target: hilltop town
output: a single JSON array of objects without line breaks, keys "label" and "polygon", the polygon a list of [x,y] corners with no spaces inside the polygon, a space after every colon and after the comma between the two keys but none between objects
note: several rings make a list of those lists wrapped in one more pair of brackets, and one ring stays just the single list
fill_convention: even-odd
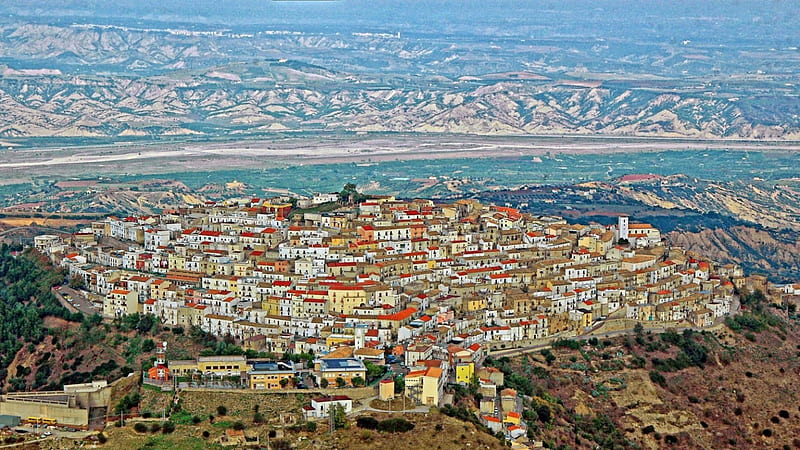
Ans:
[{"label": "hilltop town", "polygon": [[[753,278],[745,278],[739,266],[719,265],[666,244],[657,228],[622,217],[612,226],[570,224],[560,217],[531,215],[512,208],[462,200],[451,203],[378,197],[348,203],[335,194],[319,194],[303,202],[299,211],[285,199],[243,198],[165,211],[158,216],[110,217],[66,238],[48,234],[35,237],[35,247],[67,270],[72,284],[81,285],[83,300],[68,298],[70,306],[117,321],[132,315],[152,315],[168,328],[193,329],[240,344],[251,355],[198,355],[192,360],[167,360],[160,344],[153,366],[142,375],[148,383],[169,387],[182,381],[182,387],[234,378],[241,387],[255,389],[361,387],[379,374],[379,398],[390,401],[396,393],[420,405],[444,406],[446,384],[479,384],[484,395],[479,418],[492,431],[505,433],[510,439],[527,435],[515,391],[503,389],[502,372],[482,365],[487,356],[509,355],[540,348],[556,340],[578,336],[607,336],[632,331],[637,326],[652,329],[709,327],[739,309],[736,288],[752,288]],[[327,417],[331,401],[351,411],[353,401],[346,394],[315,400],[305,408],[307,419]],[[308,364],[267,361],[276,354],[306,354]],[[382,376],[387,364],[401,376]]]}]

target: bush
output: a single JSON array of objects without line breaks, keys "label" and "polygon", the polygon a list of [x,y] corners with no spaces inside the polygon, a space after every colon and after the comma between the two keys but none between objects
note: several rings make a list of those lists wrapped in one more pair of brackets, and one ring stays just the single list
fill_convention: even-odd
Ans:
[{"label": "bush", "polygon": [[651,370],[649,374],[651,381],[658,384],[662,386],[666,386],[666,380],[664,376],[659,372],[654,370]]},{"label": "bush", "polygon": [[102,433],[101,433],[97,435],[98,441],[99,443],[103,444],[107,442],[107,437]]},{"label": "bush", "polygon": [[175,424],[170,421],[166,421],[168,422],[165,422],[162,428],[162,433],[165,434],[169,434],[175,431]]},{"label": "bush", "polygon": [[233,429],[236,430],[244,430],[245,426],[244,425],[241,421],[236,421],[232,426]]},{"label": "bush", "polygon": [[156,433],[160,431],[161,431],[161,425],[158,423],[154,423],[150,425],[150,430],[152,433]]},{"label": "bush", "polygon": [[415,425],[412,423],[402,418],[392,418],[381,421],[378,425],[378,430],[388,432],[406,432],[414,429]]},{"label": "bush", "polygon": [[205,440],[206,439],[210,437],[210,435],[209,431],[206,430],[202,432],[202,436]]},{"label": "bush", "polygon": [[317,424],[314,422],[306,422],[305,427],[306,431],[312,433],[316,431],[317,429]]},{"label": "bush", "polygon": [[227,408],[223,405],[219,405],[216,409],[217,412],[219,416],[223,416],[227,415]]},{"label": "bush", "polygon": [[379,425],[379,421],[372,417],[367,416],[363,416],[356,419],[356,423],[357,427],[366,429],[373,430],[377,429]]},{"label": "bush", "polygon": [[135,424],[134,425],[133,427],[135,431],[139,433],[143,433],[147,432],[147,426],[143,423],[140,422]]},{"label": "bush", "polygon": [[653,425],[650,425],[643,427],[642,430],[641,429],[642,434],[649,434],[654,432],[655,430]]},{"label": "bush", "polygon": [[763,430],[761,434],[765,437],[771,437],[772,435],[772,430],[768,428],[767,428]]}]

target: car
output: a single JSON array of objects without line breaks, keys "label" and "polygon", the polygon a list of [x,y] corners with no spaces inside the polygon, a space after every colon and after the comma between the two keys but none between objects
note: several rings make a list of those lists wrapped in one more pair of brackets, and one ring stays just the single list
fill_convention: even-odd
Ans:
[{"label": "car", "polygon": [[80,304],[76,303],[74,303],[74,306],[77,308],[81,306]]}]

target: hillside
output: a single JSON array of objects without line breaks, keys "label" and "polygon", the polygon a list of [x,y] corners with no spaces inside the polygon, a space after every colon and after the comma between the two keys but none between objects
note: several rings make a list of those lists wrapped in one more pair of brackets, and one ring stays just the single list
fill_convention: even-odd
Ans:
[{"label": "hillside", "polygon": [[533,436],[554,448],[636,448],[661,448],[668,445],[677,448],[786,448],[800,446],[800,395],[797,390],[797,380],[800,373],[797,351],[800,346],[799,317],[760,304],[756,301],[747,303],[756,312],[745,314],[710,332],[672,331],[659,335],[641,331],[634,336],[566,343],[550,351],[492,362],[506,373],[506,383],[527,394],[526,402]]},{"label": "hillside", "polygon": [[699,231],[673,231],[667,235],[673,244],[694,252],[703,254],[715,260],[739,264],[747,271],[765,274],[777,279],[796,279],[800,273],[797,256],[800,251],[800,239],[795,233],[785,232],[776,232],[750,226],[739,225],[728,228],[710,228]]}]

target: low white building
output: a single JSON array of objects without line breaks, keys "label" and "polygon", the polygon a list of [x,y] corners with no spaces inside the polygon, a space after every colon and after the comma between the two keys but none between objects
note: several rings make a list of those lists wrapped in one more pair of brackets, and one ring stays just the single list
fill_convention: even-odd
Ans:
[{"label": "low white building", "polygon": [[342,395],[337,395],[335,396],[321,397],[312,399],[311,404],[304,407],[303,409],[304,419],[309,420],[315,418],[324,418],[329,416],[331,408],[335,405],[341,405],[344,409],[344,413],[350,413],[352,410],[352,400],[350,397]]}]

